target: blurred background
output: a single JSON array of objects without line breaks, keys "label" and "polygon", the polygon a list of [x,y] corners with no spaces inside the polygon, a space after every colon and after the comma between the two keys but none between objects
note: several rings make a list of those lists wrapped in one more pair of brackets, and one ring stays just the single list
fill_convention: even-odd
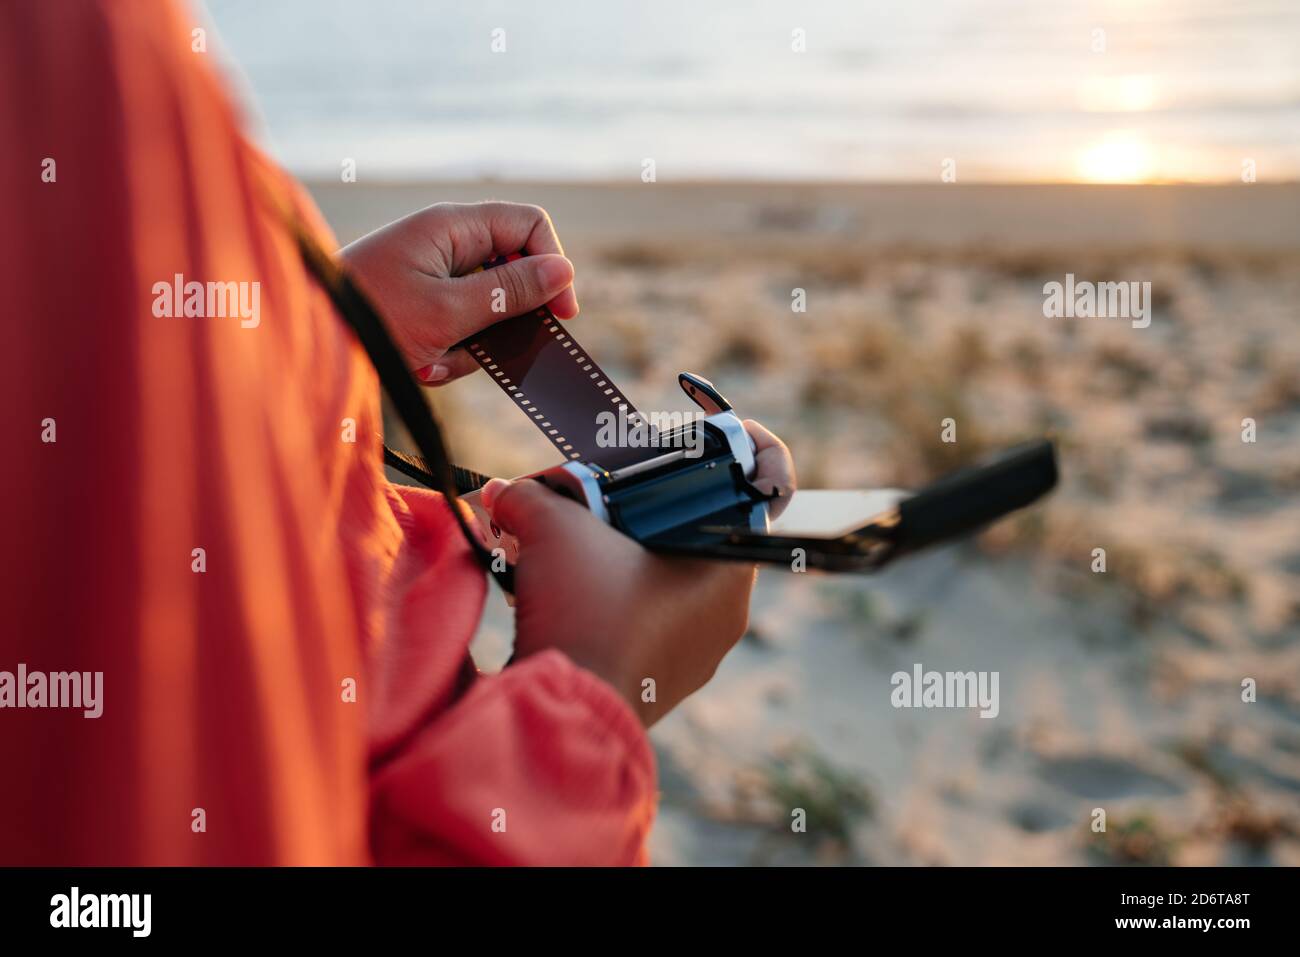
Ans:
[{"label": "blurred background", "polygon": [[[577,267],[582,314],[573,330],[642,409],[687,409],[675,373],[697,370],[790,443],[805,487],[915,486],[1000,446],[1048,432],[1060,445],[1064,481],[1051,500],[965,543],[911,560],[874,579],[762,573],[749,633],[710,685],[653,730],[663,795],[651,850],[658,864],[1300,864],[1300,109],[1300,7],[1283,0],[1018,3],[972,0],[870,5],[850,2],[438,3],[411,0],[207,0],[207,12],[257,135],[309,185],[342,243],[432,201],[501,198],[545,205]],[[432,395],[461,465],[509,476],[555,464],[550,446],[488,381],[461,381]],[[926,669],[1000,672],[1000,714],[893,709],[889,676],[920,662]],[[1044,282],[1151,282],[1152,321],[1044,318]],[[511,612],[494,592],[474,651],[484,669],[509,655]],[[808,833],[791,833],[792,807],[808,810]],[[957,421],[957,443],[940,441],[942,419]],[[791,311],[793,289],[806,291],[807,312]],[[1093,809],[1106,810],[1107,831],[1092,832]],[[1106,549],[1106,572],[1093,572],[1095,548]],[[1257,701],[1243,702],[1243,680],[1256,682]]]}]

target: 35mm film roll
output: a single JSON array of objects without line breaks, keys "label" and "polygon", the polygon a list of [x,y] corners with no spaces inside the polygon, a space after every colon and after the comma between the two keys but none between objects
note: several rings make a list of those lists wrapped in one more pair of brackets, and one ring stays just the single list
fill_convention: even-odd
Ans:
[{"label": "35mm film roll", "polygon": [[[510,397],[567,460],[593,463],[611,471],[634,463],[656,453],[653,447],[623,447],[597,444],[601,421],[611,414],[630,423],[645,423],[641,414],[623,392],[545,306],[534,311],[493,324],[460,344]],[[491,269],[522,257],[515,253],[487,262],[482,269]]]}]

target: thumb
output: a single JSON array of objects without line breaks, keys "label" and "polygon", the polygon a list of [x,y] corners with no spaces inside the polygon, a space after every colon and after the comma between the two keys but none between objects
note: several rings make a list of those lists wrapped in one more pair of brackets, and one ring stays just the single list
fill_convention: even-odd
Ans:
[{"label": "thumb", "polygon": [[562,496],[545,487],[541,482],[531,479],[515,481],[493,478],[481,490],[481,501],[493,520],[501,529],[517,538],[522,545],[544,536],[546,530],[558,512],[566,506],[573,507],[572,503],[567,503]]},{"label": "thumb", "polygon": [[523,314],[546,304],[572,285],[574,274],[573,264],[561,254],[539,254],[519,258],[499,266],[450,280],[456,327],[455,339],[463,339],[496,322]]}]

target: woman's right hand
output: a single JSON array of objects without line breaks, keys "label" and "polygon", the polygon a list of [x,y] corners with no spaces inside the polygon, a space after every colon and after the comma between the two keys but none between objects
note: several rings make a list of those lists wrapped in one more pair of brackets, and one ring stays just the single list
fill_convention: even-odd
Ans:
[{"label": "woman's right hand", "polygon": [[[482,501],[498,526],[518,539],[521,554],[515,570],[516,660],[553,647],[605,680],[628,702],[647,728],[711,678],[720,662],[746,630],[755,569],[749,564],[658,556],[607,525],[583,508],[531,479],[510,483],[496,478],[483,489]],[[793,465],[785,445],[756,423],[745,422],[759,449],[755,484],[768,489],[778,485],[787,500],[795,485]]]}]

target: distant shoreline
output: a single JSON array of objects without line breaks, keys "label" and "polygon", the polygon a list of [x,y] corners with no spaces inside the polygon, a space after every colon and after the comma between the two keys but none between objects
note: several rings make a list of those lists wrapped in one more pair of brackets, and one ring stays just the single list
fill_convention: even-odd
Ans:
[{"label": "distant shoreline", "polygon": [[736,241],[767,237],[796,238],[801,234],[843,238],[846,244],[867,247],[914,243],[934,247],[960,247],[990,243],[1002,248],[1056,249],[1101,243],[1116,249],[1154,245],[1278,252],[1300,249],[1300,183],[1125,185],[1073,184],[987,184],[705,181],[644,183],[477,180],[410,182],[363,179],[355,184],[310,179],[306,183],[343,243],[410,211],[437,201],[469,202],[490,198],[536,203],[548,209],[563,236],[601,241],[721,236]]}]

